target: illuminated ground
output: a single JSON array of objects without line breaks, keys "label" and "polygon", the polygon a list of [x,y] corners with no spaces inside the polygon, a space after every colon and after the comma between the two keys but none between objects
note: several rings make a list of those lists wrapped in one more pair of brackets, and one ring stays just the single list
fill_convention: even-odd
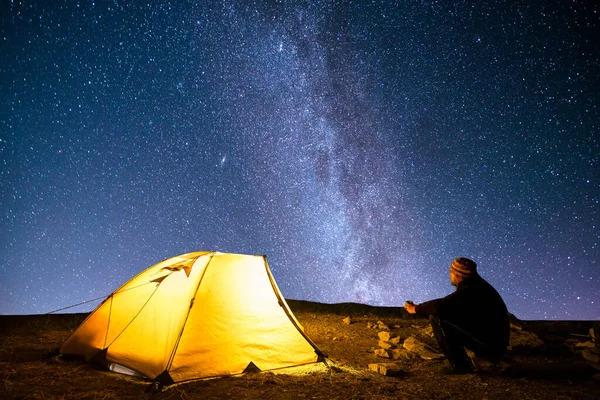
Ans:
[{"label": "illuminated ground", "polygon": [[[564,345],[569,333],[581,329],[582,323],[560,323],[526,324],[527,329],[545,331],[541,336],[552,341],[545,351],[528,354],[516,353],[511,355],[523,367],[519,371],[506,374],[494,373],[461,376],[444,374],[446,361],[429,361],[417,359],[398,363],[404,372],[401,377],[393,378],[382,376],[368,369],[368,363],[382,362],[372,352],[378,343],[377,330],[369,328],[368,324],[380,320],[390,326],[394,334],[404,339],[412,334],[433,345],[432,339],[421,334],[426,320],[400,318],[393,309],[372,309],[359,305],[332,306],[291,302],[291,307],[313,341],[335,362],[333,368],[300,370],[292,374],[257,373],[238,377],[228,377],[177,385],[157,393],[149,391],[149,382],[113,373],[76,361],[66,362],[52,353],[70,334],[82,319],[81,315],[30,316],[24,317],[0,316],[0,388],[3,398],[36,398],[118,399],[127,398],[180,399],[200,398],[205,399],[427,399],[450,399],[454,398],[491,399],[513,398],[528,399],[589,399],[600,398],[600,386],[593,376],[596,372],[581,357],[570,353]],[[350,326],[342,321],[345,316],[353,317]],[[546,336],[550,330],[554,331],[551,336]]]}]

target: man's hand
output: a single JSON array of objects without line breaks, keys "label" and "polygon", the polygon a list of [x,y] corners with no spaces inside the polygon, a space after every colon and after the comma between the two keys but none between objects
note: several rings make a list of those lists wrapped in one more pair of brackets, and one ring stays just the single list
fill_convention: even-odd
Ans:
[{"label": "man's hand", "polygon": [[416,312],[415,307],[416,307],[414,303],[411,301],[407,301],[404,306],[404,309],[410,314],[415,314]]}]

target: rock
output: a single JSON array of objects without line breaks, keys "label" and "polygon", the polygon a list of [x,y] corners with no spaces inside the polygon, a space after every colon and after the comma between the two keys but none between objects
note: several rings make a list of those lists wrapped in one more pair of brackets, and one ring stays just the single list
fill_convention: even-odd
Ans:
[{"label": "rock", "polygon": [[521,321],[512,314],[510,313],[508,313],[510,327],[511,331],[521,331],[522,329],[522,325]]},{"label": "rock", "polygon": [[413,360],[416,356],[415,354],[403,348],[401,349],[394,349],[390,351],[392,359],[397,360],[401,359],[404,360],[409,361]]},{"label": "rock", "polygon": [[440,353],[426,344],[411,336],[404,341],[403,347],[408,350],[418,355],[422,358],[428,360],[443,358],[444,356]]},{"label": "rock", "polygon": [[516,324],[512,322],[510,322],[510,330],[513,331],[522,331],[522,327],[521,326]]},{"label": "rock", "polygon": [[386,331],[383,331],[378,333],[378,336],[381,341],[389,341],[391,336],[390,332]]},{"label": "rock", "polygon": [[379,348],[374,351],[374,354],[380,357],[385,358],[390,358],[390,354],[384,349]]},{"label": "rock", "polygon": [[388,341],[391,343],[395,345],[398,345],[400,343],[401,339],[399,336],[397,336],[392,338]]},{"label": "rock", "polygon": [[465,349],[468,356],[471,360],[476,370],[481,371],[489,369],[493,367],[494,365],[493,363],[483,358],[477,357],[473,351],[469,349]]},{"label": "rock", "polygon": [[393,363],[379,363],[377,364],[369,364],[369,369],[379,373],[382,375],[387,376],[394,377],[403,375],[404,371],[397,365]]},{"label": "rock", "polygon": [[344,318],[343,321],[344,323],[348,325],[352,324],[352,321],[350,317],[348,316]]},{"label": "rock", "polygon": [[564,339],[564,344],[572,351],[576,351],[576,345],[580,342],[576,339],[566,339],[565,341]]},{"label": "rock", "polygon": [[472,357],[471,360],[477,371],[483,371],[488,370],[494,367],[495,365],[491,362],[490,361],[483,358],[477,357]]},{"label": "rock", "polygon": [[395,377],[403,375],[404,373],[403,369],[401,369],[398,365],[389,363],[380,366],[379,372],[383,375],[386,376]]},{"label": "rock", "polygon": [[534,333],[520,330],[522,331],[512,331],[510,335],[509,345],[509,349],[513,350],[522,351],[536,351],[541,350],[545,348],[545,343]]},{"label": "rock", "polygon": [[598,349],[586,349],[582,351],[581,352],[581,356],[582,355],[584,359],[593,363],[600,363],[600,350]]},{"label": "rock", "polygon": [[594,326],[589,329],[589,334],[593,341],[597,343],[599,343],[600,341],[600,323],[595,323]]},{"label": "rock", "polygon": [[579,349],[583,348],[588,349],[594,349],[598,346],[595,345],[597,344],[592,341],[588,341],[584,342],[580,342],[575,345],[576,348]]},{"label": "rock", "polygon": [[386,350],[391,349],[393,345],[391,343],[384,341],[379,341],[378,344],[379,347]]},{"label": "rock", "polygon": [[389,332],[389,326],[388,326],[381,321],[377,321],[377,325],[378,329],[383,330],[388,330]]},{"label": "rock", "polygon": [[368,368],[371,370],[376,371],[374,372],[379,372],[379,364],[375,363],[370,363],[372,364],[368,364]]},{"label": "rock", "polygon": [[407,350],[403,349],[394,349],[390,351],[391,354],[391,358],[395,360],[402,358],[402,350],[404,350],[404,352],[407,352]]},{"label": "rock", "polygon": [[430,324],[428,326],[422,329],[422,333],[430,337],[434,337],[433,329]]}]

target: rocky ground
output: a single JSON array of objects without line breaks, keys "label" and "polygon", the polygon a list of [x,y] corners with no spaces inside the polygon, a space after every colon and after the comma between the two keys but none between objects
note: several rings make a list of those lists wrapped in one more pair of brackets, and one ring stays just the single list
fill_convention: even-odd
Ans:
[{"label": "rocky ground", "polygon": [[597,334],[598,323],[581,321],[559,322],[521,321],[513,320],[509,361],[500,366],[480,365],[482,369],[477,374],[459,375],[450,374],[447,362],[440,356],[427,321],[408,316],[398,309],[370,307],[357,304],[326,305],[306,302],[290,301],[290,306],[310,337],[329,358],[328,366],[292,371],[288,374],[265,372],[180,384],[158,391],[153,391],[149,382],[113,373],[89,364],[63,360],[54,353],[83,319],[83,315],[26,316],[0,316],[0,397],[9,399],[26,398],[120,399],[125,398],[175,399],[495,399],[599,399],[600,395]]}]

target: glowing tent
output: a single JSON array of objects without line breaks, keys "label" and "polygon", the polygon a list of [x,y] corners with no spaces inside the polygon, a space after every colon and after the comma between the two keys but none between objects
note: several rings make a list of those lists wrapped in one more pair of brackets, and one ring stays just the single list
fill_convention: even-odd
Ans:
[{"label": "glowing tent", "polygon": [[270,370],[306,364],[324,360],[324,355],[307,336],[289,308],[274,280],[264,256],[257,256],[211,252],[196,252],[170,258],[143,271],[113,293],[90,314],[60,349],[61,354],[83,356],[88,360],[99,361],[113,371],[144,376],[164,384],[208,377],[227,375],[259,370]]}]

